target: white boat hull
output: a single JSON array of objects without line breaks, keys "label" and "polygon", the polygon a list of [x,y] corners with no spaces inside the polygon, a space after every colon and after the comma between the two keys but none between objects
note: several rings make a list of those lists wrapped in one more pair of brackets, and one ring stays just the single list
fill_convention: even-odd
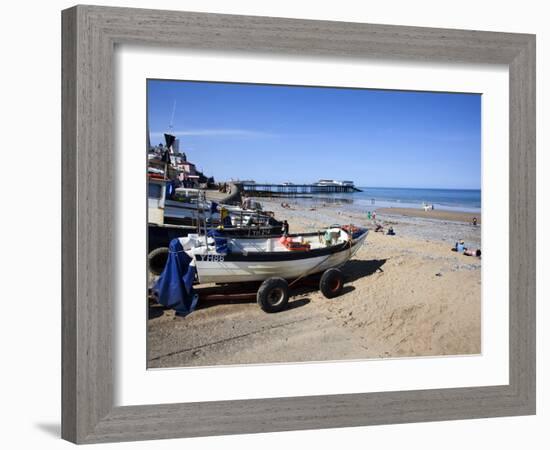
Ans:
[{"label": "white boat hull", "polygon": [[273,277],[280,277],[291,280],[303,276],[307,276],[322,272],[333,267],[339,267],[353,257],[365,241],[367,232],[344,249],[331,254],[297,259],[277,261],[247,261],[245,256],[243,260],[233,261],[227,261],[225,256],[217,254],[195,255],[197,273],[200,283],[231,283],[261,281]]}]

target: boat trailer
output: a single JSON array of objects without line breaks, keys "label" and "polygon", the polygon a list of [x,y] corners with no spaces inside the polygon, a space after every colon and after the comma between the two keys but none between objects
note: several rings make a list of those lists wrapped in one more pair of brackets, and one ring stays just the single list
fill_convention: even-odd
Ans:
[{"label": "boat trailer", "polygon": [[342,271],[338,268],[329,268],[321,274],[317,274],[301,277],[290,281],[277,277],[268,278],[262,282],[223,284],[212,286],[197,286],[193,289],[199,297],[199,302],[206,301],[235,301],[255,299],[262,310],[268,313],[278,312],[286,309],[291,291],[295,293],[304,292],[319,289],[326,298],[333,298],[338,296],[342,293],[344,286],[344,277]]}]

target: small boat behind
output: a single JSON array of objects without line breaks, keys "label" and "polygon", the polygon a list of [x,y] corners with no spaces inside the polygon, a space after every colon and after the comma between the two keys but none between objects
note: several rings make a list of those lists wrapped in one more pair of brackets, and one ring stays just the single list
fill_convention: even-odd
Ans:
[{"label": "small boat behind", "polygon": [[[148,223],[148,261],[149,269],[153,275],[160,275],[166,263],[169,252],[169,245],[171,240],[186,236],[190,233],[196,233],[198,225],[186,225],[164,224]],[[283,224],[273,218],[269,217],[264,221],[260,222],[252,221],[251,223],[240,226],[216,227],[219,233],[229,237],[261,237],[259,236],[280,237],[283,233]]]}]

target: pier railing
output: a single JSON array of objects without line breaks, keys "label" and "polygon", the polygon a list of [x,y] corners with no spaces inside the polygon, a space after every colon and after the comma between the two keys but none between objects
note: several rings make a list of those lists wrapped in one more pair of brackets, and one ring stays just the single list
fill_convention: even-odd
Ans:
[{"label": "pier railing", "polygon": [[268,197],[283,196],[311,195],[318,194],[347,193],[360,192],[360,190],[351,185],[330,185],[308,184],[275,184],[241,183],[241,189],[244,194],[251,196],[264,196]]}]

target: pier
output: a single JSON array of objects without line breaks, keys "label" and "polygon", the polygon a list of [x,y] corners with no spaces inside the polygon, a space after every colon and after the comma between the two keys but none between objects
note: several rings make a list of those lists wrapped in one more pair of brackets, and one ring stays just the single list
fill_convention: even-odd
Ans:
[{"label": "pier", "polygon": [[361,192],[361,190],[352,185],[320,184],[271,184],[249,183],[242,183],[240,184],[242,192],[250,196],[267,197],[290,196],[302,196],[320,194],[346,193]]}]

